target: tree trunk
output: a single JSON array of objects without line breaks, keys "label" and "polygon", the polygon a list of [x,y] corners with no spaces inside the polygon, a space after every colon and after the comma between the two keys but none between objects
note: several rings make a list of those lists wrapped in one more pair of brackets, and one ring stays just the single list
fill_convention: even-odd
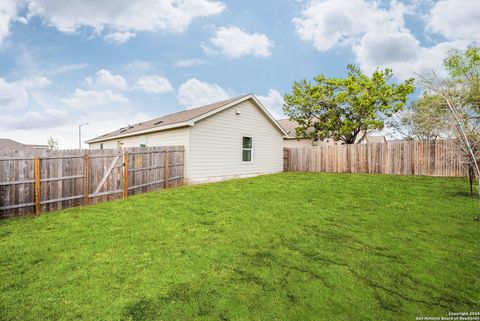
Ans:
[{"label": "tree trunk", "polygon": [[473,196],[473,168],[470,163],[468,167],[468,173],[470,188],[470,195]]}]

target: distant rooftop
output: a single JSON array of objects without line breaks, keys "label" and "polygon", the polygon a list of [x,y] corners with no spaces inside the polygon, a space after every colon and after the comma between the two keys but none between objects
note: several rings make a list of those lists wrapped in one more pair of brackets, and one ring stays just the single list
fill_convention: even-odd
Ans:
[{"label": "distant rooftop", "polygon": [[288,135],[287,139],[293,139],[297,138],[296,133],[296,128],[298,127],[298,123],[289,119],[280,119],[276,121],[284,128]]},{"label": "distant rooftop", "polygon": [[9,139],[0,138],[0,151],[22,151],[39,150],[43,150],[48,149],[48,145],[25,144]]}]

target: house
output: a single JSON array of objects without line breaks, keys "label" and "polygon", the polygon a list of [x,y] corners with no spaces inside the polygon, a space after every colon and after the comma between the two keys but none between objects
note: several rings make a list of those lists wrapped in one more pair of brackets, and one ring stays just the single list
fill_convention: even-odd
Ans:
[{"label": "house", "polygon": [[289,148],[302,147],[321,146],[334,145],[337,143],[332,139],[326,139],[322,141],[313,141],[309,138],[297,137],[296,132],[296,128],[298,127],[298,123],[294,121],[287,119],[281,119],[276,121],[283,127],[287,134],[287,135],[284,139],[284,147]]},{"label": "house", "polygon": [[384,136],[373,136],[367,135],[367,136],[364,141],[366,143],[387,143],[386,137]]},{"label": "house", "polygon": [[287,135],[284,130],[253,94],[248,94],[197,108],[191,109],[121,128],[115,131],[86,141],[91,149],[99,149],[129,147],[185,145],[185,176],[187,183],[197,183],[280,172],[283,170],[283,137]]},{"label": "house", "polygon": [[34,151],[38,150],[39,151],[48,149],[48,145],[43,145],[25,144],[9,139],[4,139],[0,138],[0,152],[22,151]]}]

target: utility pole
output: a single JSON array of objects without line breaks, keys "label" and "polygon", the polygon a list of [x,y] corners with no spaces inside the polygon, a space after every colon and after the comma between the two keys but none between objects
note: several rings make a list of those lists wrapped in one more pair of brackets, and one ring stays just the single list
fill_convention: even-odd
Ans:
[{"label": "utility pole", "polygon": [[80,150],[82,146],[81,139],[81,130],[82,126],[89,125],[88,123],[83,123],[79,125],[79,148]]}]

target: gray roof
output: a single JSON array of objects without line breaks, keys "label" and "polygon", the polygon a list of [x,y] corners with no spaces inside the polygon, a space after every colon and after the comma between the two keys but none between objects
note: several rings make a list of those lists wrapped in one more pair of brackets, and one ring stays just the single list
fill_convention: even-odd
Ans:
[{"label": "gray roof", "polygon": [[387,141],[385,136],[367,136],[365,140],[366,140],[367,143],[385,143]]},{"label": "gray roof", "polygon": [[276,121],[284,128],[284,130],[287,132],[288,136],[287,138],[296,138],[296,132],[295,128],[298,127],[298,123],[294,121],[287,119],[280,119]]},{"label": "gray roof", "polygon": [[235,101],[250,95],[252,94],[248,94],[244,95],[222,101],[183,111],[135,124],[126,126],[114,131],[94,138],[85,142],[103,141],[113,137],[122,136],[128,136],[131,134],[145,130],[154,129],[154,128],[160,130],[173,127],[171,125],[179,124],[190,121],[202,115],[225,106]]},{"label": "gray roof", "polygon": [[302,137],[297,137],[296,132],[296,128],[298,127],[298,123],[296,121],[288,119],[281,119],[276,121],[284,128],[285,132],[287,132],[288,136],[287,135],[286,139],[309,139],[310,141],[310,138]]},{"label": "gray roof", "polygon": [[39,145],[23,144],[19,142],[10,139],[6,139],[0,138],[0,150],[3,151],[26,151],[44,149],[48,149],[48,145]]}]

